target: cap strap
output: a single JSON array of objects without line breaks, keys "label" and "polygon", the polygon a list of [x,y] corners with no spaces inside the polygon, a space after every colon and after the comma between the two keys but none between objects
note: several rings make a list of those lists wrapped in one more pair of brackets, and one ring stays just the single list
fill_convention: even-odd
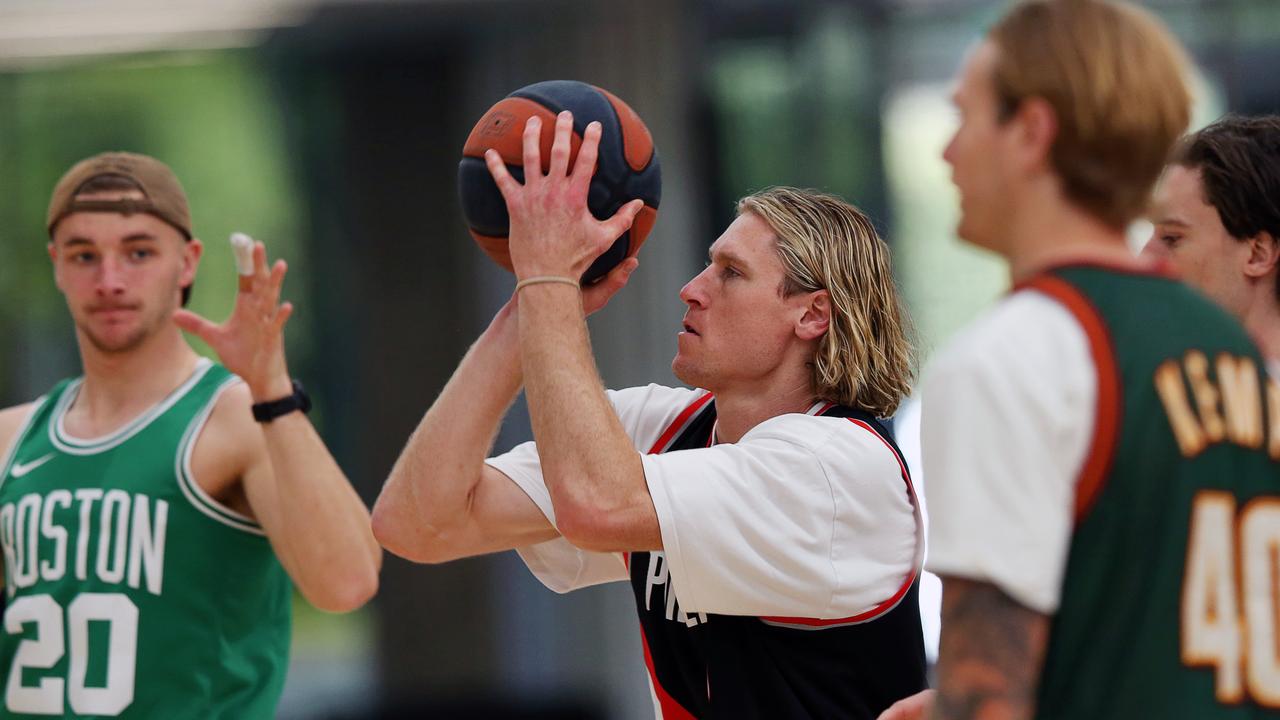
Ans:
[{"label": "cap strap", "polygon": [[191,239],[190,233],[170,218],[149,199],[121,198],[122,199],[106,200],[73,199],[67,203],[63,212],[52,222],[51,227],[68,215],[78,212],[104,212],[117,213],[125,215],[142,214],[152,215],[164,221],[179,230],[187,240]]}]

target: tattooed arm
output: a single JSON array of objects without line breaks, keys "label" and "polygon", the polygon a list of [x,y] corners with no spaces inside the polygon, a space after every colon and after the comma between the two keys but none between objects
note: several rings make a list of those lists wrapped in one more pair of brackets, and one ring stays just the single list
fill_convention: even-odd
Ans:
[{"label": "tattooed arm", "polygon": [[937,691],[933,720],[1024,720],[1034,717],[1037,688],[1048,636],[1049,617],[1025,607],[991,584],[944,575],[941,640],[937,670]]}]

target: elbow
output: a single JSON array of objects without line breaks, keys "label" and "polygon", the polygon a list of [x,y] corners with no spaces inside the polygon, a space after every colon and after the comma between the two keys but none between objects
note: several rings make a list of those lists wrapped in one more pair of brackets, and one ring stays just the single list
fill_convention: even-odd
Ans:
[{"label": "elbow", "polygon": [[458,552],[447,543],[440,533],[425,523],[412,527],[395,518],[395,513],[384,504],[381,498],[374,508],[371,518],[373,535],[378,544],[384,549],[394,555],[411,562],[423,564],[438,564],[465,557],[465,553]]},{"label": "elbow", "polygon": [[582,499],[567,499],[564,503],[556,503],[556,512],[557,528],[564,539],[579,549],[594,552],[615,552],[625,550],[619,546],[620,529],[618,523],[619,512],[604,508],[593,502]]},{"label": "elbow", "polygon": [[588,468],[568,464],[556,466],[543,457],[544,480],[551,493],[557,529],[563,538],[580,549],[593,552],[623,552],[649,549],[652,542],[649,536],[656,531],[656,518],[639,455],[635,454],[629,459],[635,462],[619,462],[609,470],[609,477],[598,477]]},{"label": "elbow", "polygon": [[388,552],[402,559],[419,564],[440,564],[467,557],[468,553],[458,551],[441,542],[429,540],[416,540],[412,542],[401,542],[379,539],[380,544]]},{"label": "elbow", "polygon": [[379,585],[378,571],[375,563],[367,568],[333,577],[321,587],[311,589],[299,588],[305,598],[315,607],[324,612],[339,614],[352,612],[364,606],[376,595]]},{"label": "elbow", "polygon": [[603,499],[587,496],[553,498],[556,514],[556,526],[562,537],[579,549],[600,553],[614,553],[661,549],[661,530],[649,496],[646,491],[615,499]]},{"label": "elbow", "polygon": [[371,514],[371,527],[373,535],[379,545],[394,554],[403,556],[400,550],[406,543],[406,533],[402,523],[396,521],[395,512],[391,509],[383,496],[376,502]]},{"label": "elbow", "polygon": [[375,539],[382,548],[396,556],[418,563],[430,562],[430,545],[423,542],[422,533],[413,531],[394,517],[394,512],[389,509],[380,500],[375,506],[371,516],[372,533]]}]

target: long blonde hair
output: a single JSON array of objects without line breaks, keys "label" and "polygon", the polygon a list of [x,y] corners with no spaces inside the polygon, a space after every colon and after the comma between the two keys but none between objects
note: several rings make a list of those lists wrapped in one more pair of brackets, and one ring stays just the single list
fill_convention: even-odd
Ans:
[{"label": "long blonde hair", "polygon": [[835,196],[814,191],[775,186],[750,195],[738,201],[738,213],[752,212],[766,222],[775,233],[777,249],[786,275],[779,292],[785,297],[824,289],[830,295],[832,310],[830,327],[820,341],[812,366],[811,385],[816,396],[885,417],[891,415],[910,390],[914,363],[913,350],[907,338],[907,317],[901,305],[891,270],[889,249],[863,212]]}]

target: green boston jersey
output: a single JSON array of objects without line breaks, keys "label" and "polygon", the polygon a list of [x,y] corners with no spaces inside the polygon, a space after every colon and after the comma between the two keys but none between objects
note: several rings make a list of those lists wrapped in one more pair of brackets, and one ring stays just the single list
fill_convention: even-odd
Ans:
[{"label": "green boston jersey", "polygon": [[87,440],[68,436],[62,422],[78,391],[79,381],[65,381],[41,400],[0,471],[0,540],[3,550],[6,601],[0,659],[4,717],[236,718],[272,718],[283,684],[289,647],[291,586],[260,527],[250,519],[214,502],[191,474],[191,451],[221,391],[238,380],[222,367],[202,360],[192,377],[163,401],[110,436]]},{"label": "green boston jersey", "polygon": [[1027,284],[1063,302],[1085,328],[1097,368],[1098,412],[1090,451],[1078,481],[1075,526],[1064,577],[1060,606],[1052,621],[1038,701],[1038,718],[1197,719],[1273,717],[1280,704],[1280,469],[1280,394],[1267,378],[1262,359],[1240,325],[1219,308],[1175,280],[1161,276],[1094,267],[1068,267],[1055,270]]}]

